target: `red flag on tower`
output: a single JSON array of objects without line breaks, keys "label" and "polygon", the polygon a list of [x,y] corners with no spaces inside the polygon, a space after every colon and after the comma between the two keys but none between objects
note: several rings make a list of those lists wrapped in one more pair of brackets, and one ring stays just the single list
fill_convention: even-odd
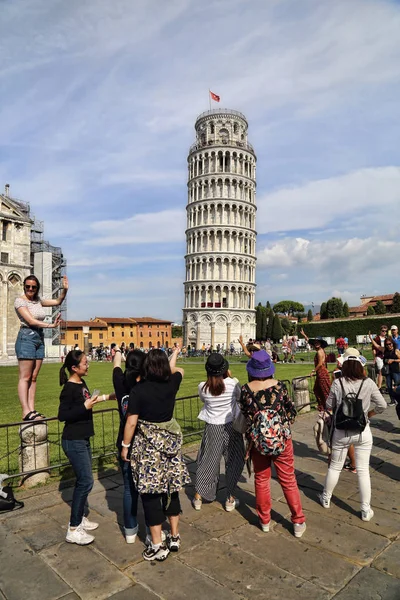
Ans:
[{"label": "red flag on tower", "polygon": [[212,101],[213,100],[217,102],[220,102],[220,96],[214,93],[210,90],[209,90]]}]

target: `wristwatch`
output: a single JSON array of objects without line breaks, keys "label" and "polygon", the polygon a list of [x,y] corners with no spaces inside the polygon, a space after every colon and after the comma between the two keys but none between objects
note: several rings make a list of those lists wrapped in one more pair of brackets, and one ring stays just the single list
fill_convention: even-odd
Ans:
[{"label": "wristwatch", "polygon": [[126,444],[122,441],[121,443],[122,447],[126,448],[130,448],[130,445],[132,444]]}]

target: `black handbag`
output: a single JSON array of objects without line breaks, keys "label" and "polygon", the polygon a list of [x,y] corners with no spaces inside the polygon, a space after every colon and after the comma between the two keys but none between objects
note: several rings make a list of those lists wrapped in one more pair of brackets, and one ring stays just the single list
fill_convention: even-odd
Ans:
[{"label": "black handbag", "polygon": [[2,488],[3,493],[7,494],[7,497],[3,497],[0,493],[0,512],[8,512],[22,508],[24,507],[24,503],[16,500],[13,493],[12,488],[8,486]]},{"label": "black handbag", "polygon": [[385,376],[390,374],[390,368],[388,364],[384,364],[381,370],[382,375]]}]

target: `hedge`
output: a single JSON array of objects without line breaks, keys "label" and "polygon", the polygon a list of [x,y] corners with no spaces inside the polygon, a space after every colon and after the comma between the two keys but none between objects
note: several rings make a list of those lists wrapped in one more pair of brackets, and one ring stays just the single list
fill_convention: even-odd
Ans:
[{"label": "hedge", "polygon": [[356,344],[356,335],[365,336],[370,330],[373,335],[378,334],[381,325],[387,325],[389,330],[394,323],[400,327],[400,314],[387,314],[383,315],[375,315],[370,317],[342,319],[316,321],[298,324],[297,329],[297,333],[300,337],[300,330],[303,329],[308,337],[313,338],[317,336],[326,337],[333,337],[336,339],[342,335],[348,337],[349,343]]}]

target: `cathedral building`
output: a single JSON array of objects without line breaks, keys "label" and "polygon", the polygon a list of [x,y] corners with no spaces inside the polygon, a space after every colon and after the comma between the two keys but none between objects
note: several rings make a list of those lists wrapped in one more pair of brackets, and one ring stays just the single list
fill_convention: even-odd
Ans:
[{"label": "cathedral building", "polygon": [[186,274],[184,289],[185,298],[183,311],[184,343],[198,349],[204,344],[229,348],[232,342],[237,348],[240,334],[246,339],[255,337],[255,314],[256,232],[255,228],[256,212],[256,156],[253,148],[247,139],[248,122],[243,114],[232,109],[214,109],[202,113],[195,122],[196,140],[189,150],[188,161],[188,193],[186,243]]}]

